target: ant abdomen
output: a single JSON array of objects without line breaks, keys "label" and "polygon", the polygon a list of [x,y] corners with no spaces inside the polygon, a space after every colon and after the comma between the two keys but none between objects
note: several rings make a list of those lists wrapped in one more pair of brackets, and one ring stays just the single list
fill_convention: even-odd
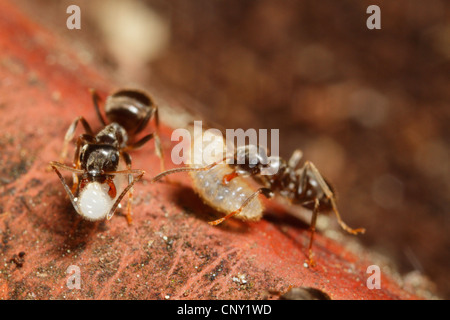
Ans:
[{"label": "ant abdomen", "polygon": [[127,131],[128,135],[132,136],[143,130],[146,126],[156,109],[155,105],[149,96],[141,92],[134,90],[120,90],[107,98],[105,102],[105,109],[106,115],[110,122],[114,122],[119,124]]}]

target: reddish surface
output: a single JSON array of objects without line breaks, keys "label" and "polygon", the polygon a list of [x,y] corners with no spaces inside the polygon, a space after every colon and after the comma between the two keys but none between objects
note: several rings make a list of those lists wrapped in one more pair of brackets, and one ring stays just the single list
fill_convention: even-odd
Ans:
[{"label": "reddish surface", "polygon": [[[0,2],[0,124],[2,128],[0,141],[0,299],[166,299],[264,299],[268,290],[286,291],[290,286],[305,286],[319,288],[335,299],[403,299],[416,298],[391,278],[388,266],[382,266],[382,289],[370,291],[366,286],[366,268],[373,263],[369,253],[353,253],[344,245],[318,234],[315,242],[316,268],[303,267],[308,236],[307,226],[284,214],[279,207],[270,206],[264,220],[256,223],[229,222],[219,227],[211,227],[206,223],[219,215],[200,201],[189,186],[187,175],[176,176],[182,185],[162,183],[150,185],[144,181],[136,186],[133,225],[128,227],[125,217],[118,214],[109,222],[92,223],[82,220],[75,214],[56,175],[45,170],[49,161],[57,160],[65,131],[75,116],[84,115],[91,124],[97,123],[87,89],[93,87],[108,92],[116,87],[90,66],[83,66],[72,53],[69,47],[33,23],[9,4]],[[147,179],[159,171],[159,162],[150,143],[140,151],[133,153],[134,167],[147,170]],[[81,290],[67,288],[66,269],[72,264],[81,267]],[[25,252],[23,267],[19,267],[9,260],[21,251]],[[170,129],[163,126],[163,142],[166,152],[170,146]],[[245,278],[246,282],[238,281],[239,277]]]}]

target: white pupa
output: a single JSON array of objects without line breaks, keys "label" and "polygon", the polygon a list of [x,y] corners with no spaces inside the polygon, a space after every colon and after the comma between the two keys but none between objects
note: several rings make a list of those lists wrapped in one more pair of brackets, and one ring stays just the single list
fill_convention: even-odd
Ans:
[{"label": "white pupa", "polygon": [[74,200],[77,205],[77,212],[86,219],[92,221],[96,221],[106,219],[116,201],[120,195],[122,187],[120,188],[123,178],[119,176],[115,176],[113,180],[117,190],[115,198],[111,198],[109,194],[109,187],[107,183],[91,182],[85,185],[85,186]]},{"label": "white pupa", "polygon": [[105,184],[101,184],[97,182],[93,182],[86,185],[84,189],[80,192],[80,196],[77,198],[77,202],[79,210],[80,215],[81,215],[88,220],[95,221],[105,219],[110,210],[114,204],[115,200],[110,197],[108,193],[109,186]]},{"label": "white pupa", "polygon": [[[245,200],[251,196],[255,191],[244,178],[240,177],[235,178],[225,185],[222,182],[223,177],[233,171],[226,163],[220,163],[206,171],[193,171],[189,172],[192,179],[194,189],[206,204],[220,212],[228,214],[237,210],[241,207]],[[192,166],[199,167],[204,167],[217,161],[221,161],[226,153],[223,137],[210,131],[206,131],[194,137],[194,142],[192,145],[190,159]],[[255,197],[249,204],[245,206],[241,212],[233,217],[243,220],[251,220],[255,221],[260,219],[264,208],[259,198]],[[211,150],[223,150],[223,152],[216,152],[216,154],[211,156]]]}]

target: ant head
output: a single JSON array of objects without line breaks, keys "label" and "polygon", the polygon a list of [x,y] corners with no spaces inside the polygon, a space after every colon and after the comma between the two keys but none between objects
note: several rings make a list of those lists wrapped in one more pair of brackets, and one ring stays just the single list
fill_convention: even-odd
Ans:
[{"label": "ant head", "polygon": [[108,172],[117,170],[119,162],[119,152],[114,147],[107,145],[86,144],[83,148],[81,152],[80,158],[83,170],[87,171],[88,175],[94,178],[97,178],[103,175],[104,172]]},{"label": "ant head", "polygon": [[267,155],[267,151],[263,148],[259,146],[253,145],[245,145],[237,148],[234,158],[234,162],[229,165],[236,167],[235,168],[236,172],[242,175],[255,175],[260,174],[262,169],[269,167],[270,165],[269,157]]}]

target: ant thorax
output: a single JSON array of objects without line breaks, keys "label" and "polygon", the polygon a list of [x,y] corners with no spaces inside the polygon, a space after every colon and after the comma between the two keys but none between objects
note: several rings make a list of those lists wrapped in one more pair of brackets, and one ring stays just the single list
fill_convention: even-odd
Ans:
[{"label": "ant thorax", "polygon": [[[233,172],[233,169],[226,163],[220,163],[206,171],[191,171],[189,173],[193,181],[193,185],[195,190],[206,204],[219,211],[227,214],[239,209],[245,200],[252,195],[254,191],[243,177],[236,177],[226,184],[223,183],[223,177]],[[194,142],[192,146],[190,158],[191,162],[195,160],[195,155],[201,159],[201,163],[191,163],[191,166],[202,167],[209,165],[215,162],[221,162],[225,153],[225,143],[222,136],[218,135],[214,135],[208,131],[209,136],[203,133],[194,137]],[[255,198],[238,214],[235,217],[242,220],[258,220],[262,217],[263,205],[259,199]],[[208,156],[207,150],[223,150],[223,153],[217,151],[215,156]]]},{"label": "ant thorax", "polygon": [[128,135],[126,131],[122,126],[117,123],[113,122],[101,130],[96,136],[96,140],[101,143],[105,143],[110,144],[118,148],[124,148],[128,141]]}]

